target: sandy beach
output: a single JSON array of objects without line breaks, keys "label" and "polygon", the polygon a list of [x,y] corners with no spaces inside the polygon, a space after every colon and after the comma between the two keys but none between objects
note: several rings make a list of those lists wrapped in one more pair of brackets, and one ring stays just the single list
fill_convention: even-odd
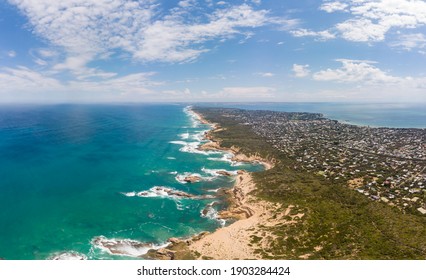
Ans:
[{"label": "sandy beach", "polygon": [[274,222],[272,218],[274,209],[276,208],[273,204],[262,201],[253,196],[251,193],[256,187],[249,172],[238,175],[234,188],[230,190],[233,201],[229,209],[221,213],[221,217],[237,217],[241,219],[226,227],[220,228],[214,232],[205,236],[189,245],[190,250],[198,253],[200,258],[205,257],[222,260],[227,259],[259,259],[260,257],[253,251],[257,248],[251,244],[251,235],[255,232],[259,232],[259,225],[272,225]]}]

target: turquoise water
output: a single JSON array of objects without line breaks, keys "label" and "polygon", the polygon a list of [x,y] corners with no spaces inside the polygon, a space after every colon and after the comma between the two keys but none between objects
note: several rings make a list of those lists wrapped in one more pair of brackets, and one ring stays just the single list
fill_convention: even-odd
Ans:
[{"label": "turquoise water", "polygon": [[[210,127],[196,122],[183,105],[70,105],[33,106],[0,106],[0,258],[11,259],[45,259],[62,252],[77,252],[91,259],[103,259],[130,258],[126,256],[113,255],[104,248],[93,245],[93,239],[102,235],[107,240],[133,240],[154,245],[163,245],[168,238],[190,236],[205,230],[212,230],[223,225],[223,221],[216,219],[212,210],[205,217],[202,212],[206,205],[220,199],[212,196],[217,188],[234,184],[231,177],[215,176],[214,169],[225,169],[231,171],[242,169],[254,171],[263,169],[261,165],[246,165],[234,166],[223,153],[202,153],[194,149],[199,142],[201,134]],[[151,191],[147,197],[134,196],[133,192],[148,191],[155,186],[179,190],[197,197],[183,198]],[[204,178],[200,183],[187,184],[177,181],[187,173],[199,173]],[[216,211],[225,205],[220,204],[215,206]],[[132,247],[128,254],[123,255],[132,255]]]},{"label": "turquoise water", "polygon": [[408,104],[402,103],[383,103],[379,104],[371,103],[281,103],[277,102],[275,103],[211,103],[202,105],[212,106],[258,110],[267,110],[291,112],[299,112],[322,113],[328,118],[359,125],[367,125],[377,127],[410,128],[426,128],[426,103],[412,103]]}]

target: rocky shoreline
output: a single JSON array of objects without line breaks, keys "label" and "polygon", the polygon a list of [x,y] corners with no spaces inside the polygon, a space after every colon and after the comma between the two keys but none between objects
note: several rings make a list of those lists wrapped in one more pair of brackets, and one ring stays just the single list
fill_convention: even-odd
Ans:
[{"label": "rocky shoreline", "polygon": [[[170,238],[168,241],[169,246],[155,250],[151,249],[143,258],[163,260],[186,259],[257,259],[258,257],[250,243],[250,231],[255,230],[260,230],[260,227],[271,222],[273,216],[272,211],[278,207],[268,202],[259,200],[251,193],[257,188],[250,173],[239,169],[235,183],[232,189],[221,190],[227,197],[229,205],[227,209],[223,210],[218,213],[218,218],[236,220],[235,222],[228,226],[217,229],[214,233],[204,232],[187,239]],[[215,150],[228,152],[233,154],[232,161],[241,162],[253,162],[265,165],[265,169],[269,169],[273,167],[274,163],[266,160],[258,155],[246,155],[241,153],[239,148],[234,146],[230,148],[226,148],[222,147],[219,140],[214,138],[212,134],[223,129],[217,124],[210,123],[200,114],[192,111],[197,117],[201,123],[212,126],[212,130],[206,132],[204,136],[209,142],[205,143],[198,148],[201,150]],[[232,174],[221,174],[224,176],[229,176]]]}]

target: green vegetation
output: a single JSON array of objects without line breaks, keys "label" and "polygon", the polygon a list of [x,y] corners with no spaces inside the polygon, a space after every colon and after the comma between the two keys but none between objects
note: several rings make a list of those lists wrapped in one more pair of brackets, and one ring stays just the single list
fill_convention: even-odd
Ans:
[{"label": "green vegetation", "polygon": [[[225,129],[213,133],[213,137],[220,140],[222,146],[226,147],[237,146],[247,155],[256,154],[268,159],[275,159],[276,163],[274,168],[253,174],[258,187],[256,195],[261,198],[273,202],[278,202],[282,204],[281,211],[285,211],[289,205],[294,205],[291,215],[302,213],[303,217],[290,224],[286,223],[288,216],[283,217],[283,222],[266,228],[275,238],[271,239],[267,249],[257,249],[264,259],[298,259],[303,256],[310,259],[426,259],[426,218],[421,216],[402,212],[395,208],[380,202],[375,202],[356,192],[347,188],[345,182],[333,182],[326,179],[322,176],[299,169],[294,169],[295,161],[273,147],[262,138],[254,133],[249,126],[241,125],[225,115],[218,115],[216,109],[202,108],[195,108],[209,121],[220,124]],[[253,245],[263,240],[262,236],[256,236],[255,232],[250,239]]]}]

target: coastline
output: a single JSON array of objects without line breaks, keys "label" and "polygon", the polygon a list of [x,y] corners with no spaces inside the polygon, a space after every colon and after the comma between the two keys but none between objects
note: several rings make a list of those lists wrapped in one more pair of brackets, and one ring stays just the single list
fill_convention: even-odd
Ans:
[{"label": "coastline", "polygon": [[[277,219],[277,211],[280,207],[280,205],[261,200],[254,195],[256,188],[252,175],[248,172],[244,170],[240,170],[236,176],[235,182],[232,188],[222,191],[226,196],[229,203],[228,207],[218,213],[218,219],[231,219],[236,221],[231,224],[220,228],[213,232],[203,232],[187,239],[171,238],[167,241],[171,244],[166,247],[156,250],[151,250],[144,256],[148,258],[168,260],[175,259],[215,259],[219,260],[236,259],[260,259],[261,257],[254,251],[260,246],[268,245],[264,242],[260,244],[253,245],[251,236],[253,232],[263,232],[263,235],[269,235],[265,230],[265,226],[274,226],[281,219]],[[262,164],[266,170],[270,169],[274,167],[274,162],[266,160],[258,155],[246,155],[240,152],[239,148],[234,146],[230,148],[222,147],[219,139],[214,138],[213,133],[223,130],[218,124],[207,121],[204,116],[190,108],[190,112],[196,117],[199,122],[211,126],[211,129],[205,133],[204,138],[210,140],[197,148],[203,150],[214,150],[226,152],[234,154],[230,161]],[[288,215],[292,207],[291,205],[287,211],[278,215]]]},{"label": "coastline", "polygon": [[[284,213],[277,213],[281,205],[265,201],[257,198],[253,192],[256,190],[256,186],[250,173],[244,172],[238,176],[235,184],[232,189],[228,190],[229,198],[231,202],[227,210],[222,211],[218,214],[222,218],[230,218],[237,219],[235,222],[225,227],[220,228],[211,233],[205,234],[195,240],[191,240],[188,245],[189,250],[200,259],[232,260],[237,259],[262,259],[262,256],[255,250],[267,248],[269,244],[268,240],[276,238],[266,229],[282,222],[281,216],[289,216],[291,210],[293,206],[290,205]],[[254,237],[253,233],[260,234],[265,237],[263,242],[254,244]],[[291,224],[292,220],[284,222]]]},{"label": "coastline", "polygon": [[[297,160],[284,153],[277,152],[276,147],[265,143],[265,135],[272,135],[281,123],[280,118],[272,115],[267,118],[258,112],[239,115],[231,109],[213,109],[195,108],[200,114],[191,114],[193,121],[199,124],[200,120],[197,116],[203,115],[204,122],[213,128],[208,131],[204,130],[205,141],[198,143],[197,149],[228,151],[227,161],[248,158],[261,161],[259,154],[271,161],[276,166],[271,171],[255,173],[238,171],[233,189],[220,190],[229,200],[228,208],[214,216],[219,219],[228,219],[235,222],[229,226],[217,229],[213,233],[205,232],[186,240],[170,239],[171,246],[162,252],[162,259],[340,259],[418,259],[424,256],[425,233],[424,218],[416,213],[407,213],[403,215],[383,202],[373,202],[364,194],[360,194],[347,187],[345,178],[338,181],[338,177],[329,179],[299,167]],[[244,124],[255,124],[266,120],[265,127],[260,126],[259,134],[252,135],[253,126],[240,125],[242,119]],[[414,136],[404,130],[400,141],[405,143]],[[396,138],[380,130],[379,137]],[[338,122],[330,121],[324,128],[333,128]],[[309,142],[313,145],[312,152],[315,156],[317,151],[316,142]],[[340,154],[329,153],[335,158],[339,158]],[[217,124],[210,124],[205,118]],[[356,164],[350,168],[357,168]],[[314,134],[311,138],[316,139]]]}]

